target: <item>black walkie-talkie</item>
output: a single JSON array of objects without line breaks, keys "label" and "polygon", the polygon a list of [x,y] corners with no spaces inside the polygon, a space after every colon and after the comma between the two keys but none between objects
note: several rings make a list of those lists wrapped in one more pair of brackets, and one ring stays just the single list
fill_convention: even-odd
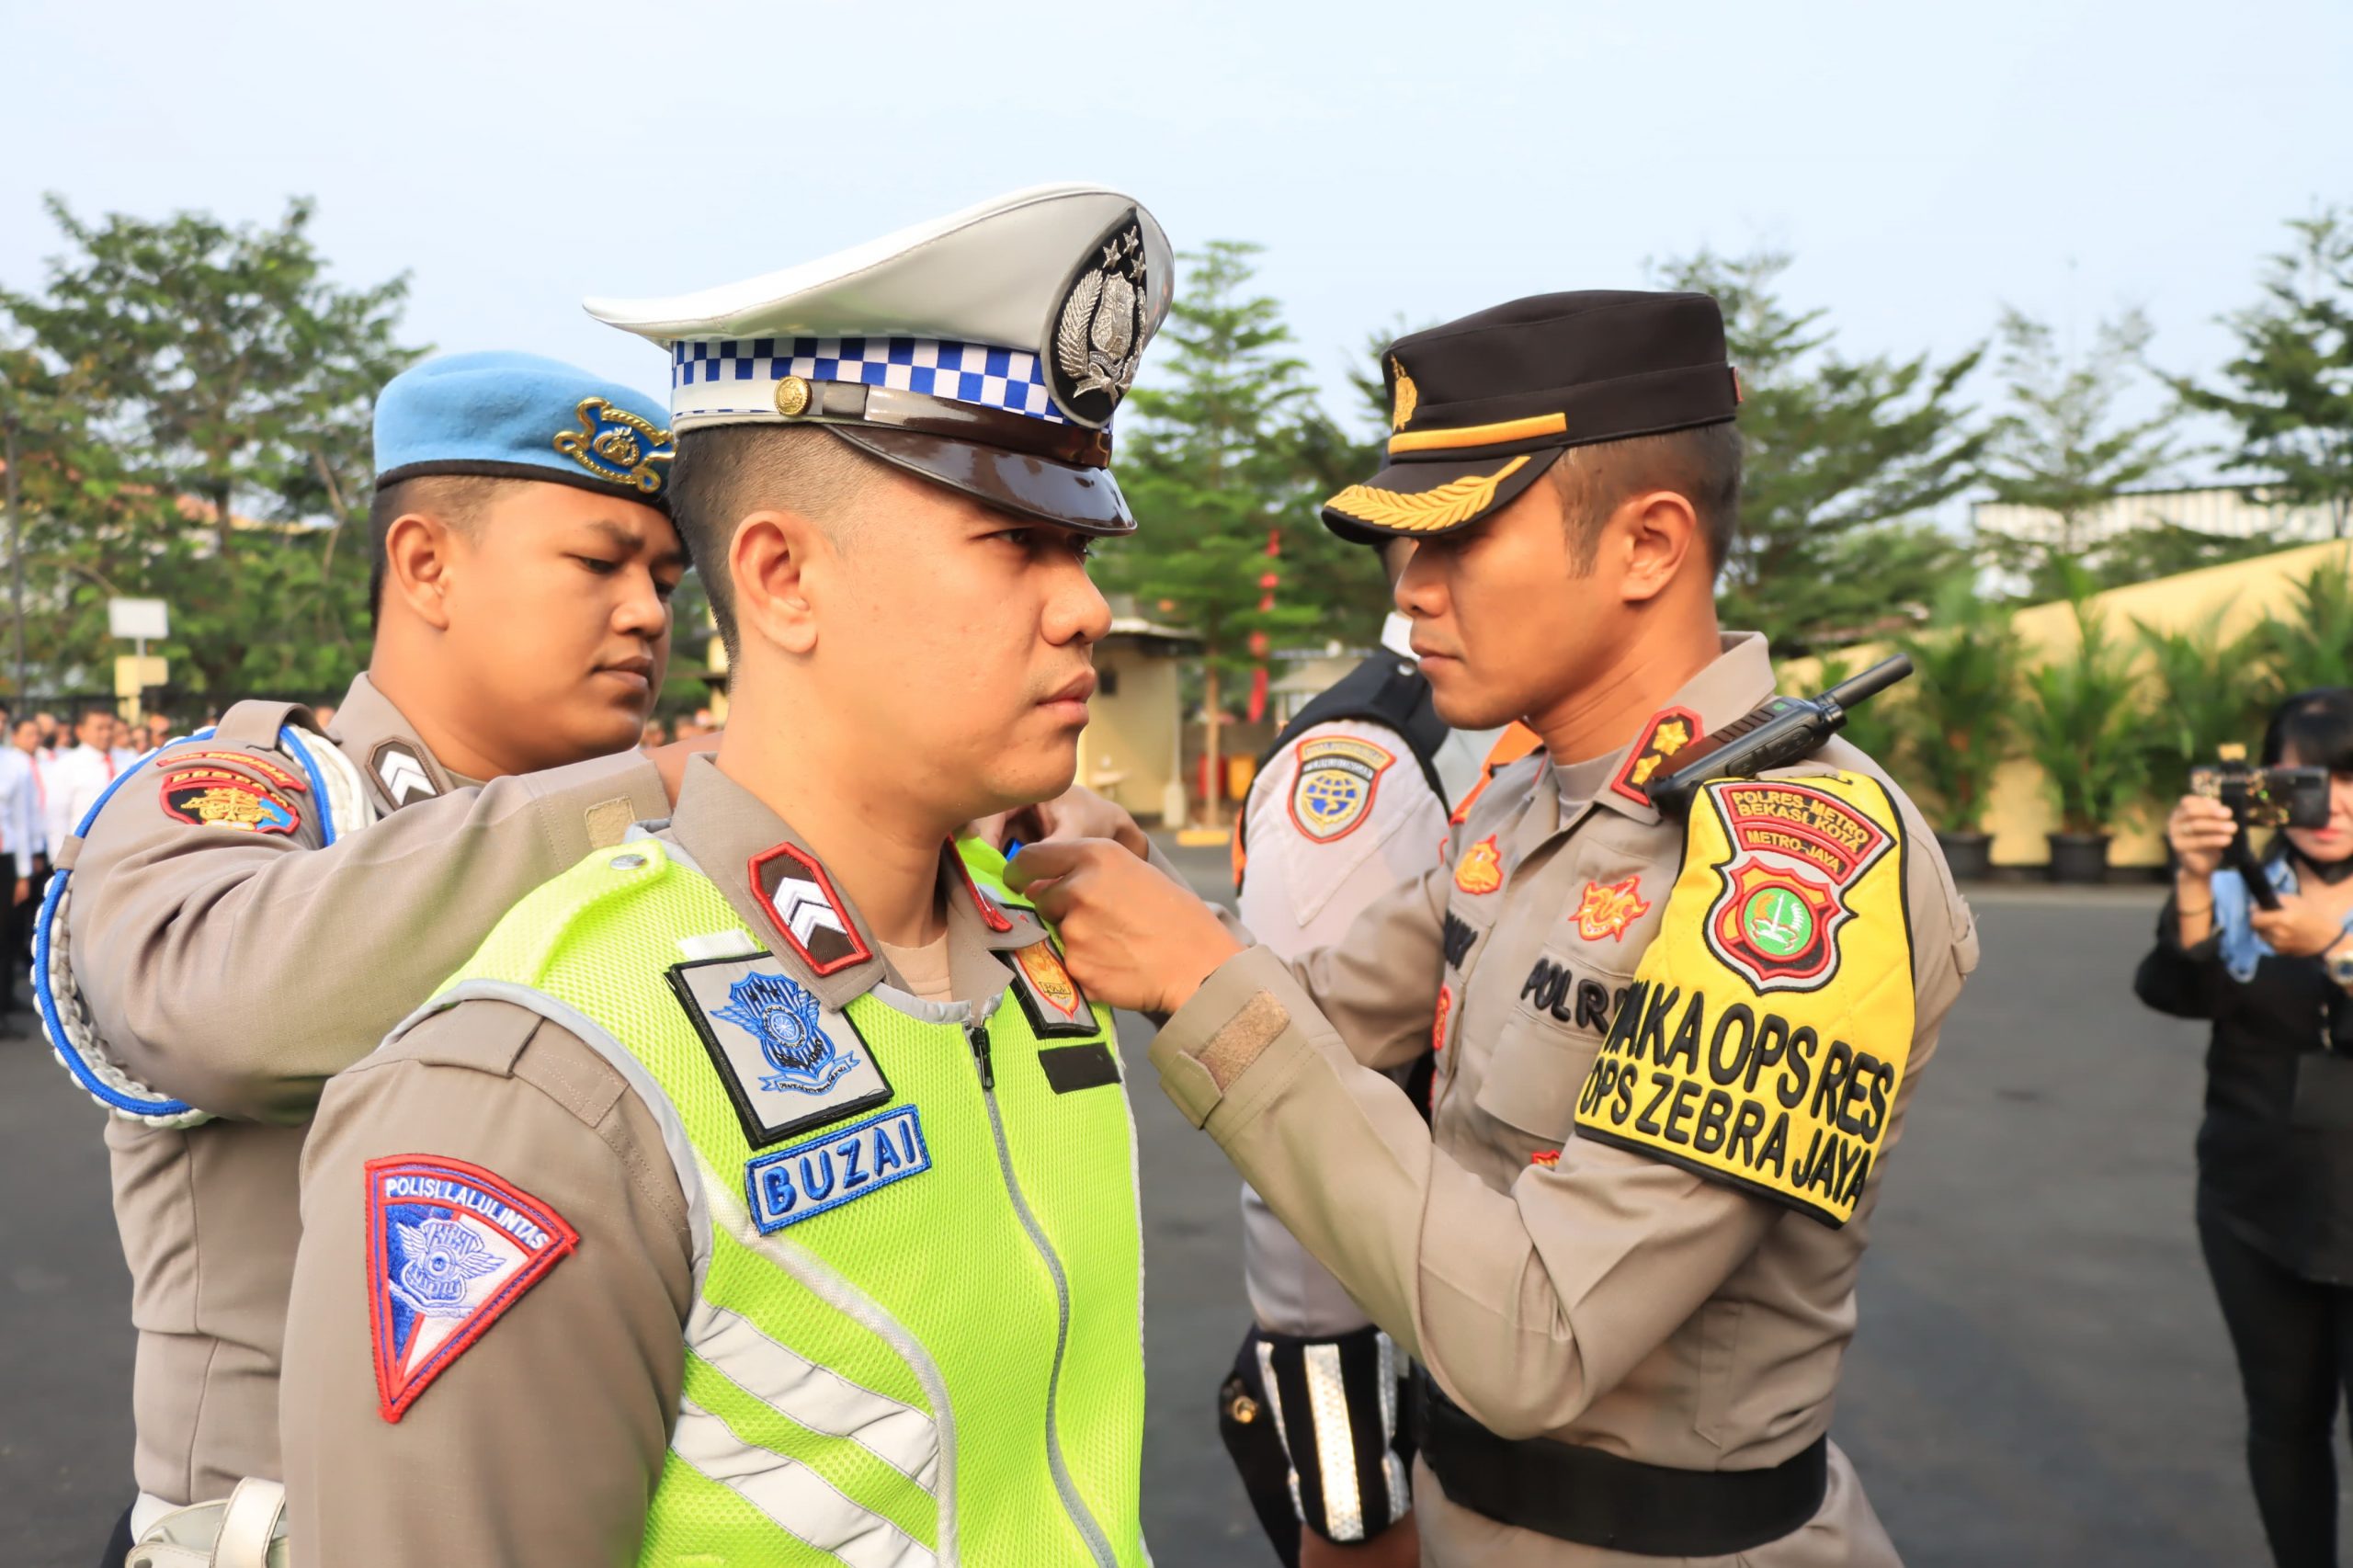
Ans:
[{"label": "black walkie-talkie", "polygon": [[1645,792],[1662,814],[1685,815],[1702,784],[1714,779],[1750,777],[1800,759],[1815,750],[1844,726],[1848,710],[1912,674],[1911,661],[1901,653],[1874,665],[1815,698],[1776,697],[1721,729],[1704,735],[1670,758],[1674,767],[1652,778]]}]

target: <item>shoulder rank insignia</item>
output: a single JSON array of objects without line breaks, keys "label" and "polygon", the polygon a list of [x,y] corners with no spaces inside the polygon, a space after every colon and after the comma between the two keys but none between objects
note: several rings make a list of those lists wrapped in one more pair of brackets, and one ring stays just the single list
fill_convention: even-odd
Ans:
[{"label": "shoulder rank insignia", "polygon": [[1289,802],[1290,818],[1302,835],[1316,843],[1329,842],[1346,836],[1363,823],[1374,801],[1381,775],[1395,763],[1392,754],[1379,745],[1353,737],[1324,736],[1304,742],[1298,747],[1298,767]]},{"label": "shoulder rank insignia", "polygon": [[161,789],[161,803],[168,815],[183,823],[257,834],[292,835],[301,822],[291,803],[252,775],[216,767],[199,770],[167,773]]},{"label": "shoulder rank insignia", "polygon": [[752,892],[778,932],[814,974],[823,978],[873,957],[819,861],[791,844],[779,844],[752,858],[747,869]]},{"label": "shoulder rank insignia", "polygon": [[1653,715],[1609,786],[1620,796],[1645,808],[1651,804],[1644,788],[1665,761],[1688,745],[1702,733],[1698,714],[1688,709],[1674,706]]},{"label": "shoulder rank insignia", "polygon": [[370,767],[392,806],[396,810],[418,800],[434,798],[440,792],[428,769],[412,747],[400,740],[388,740],[379,744],[370,755]]},{"label": "shoulder rank insignia", "polygon": [[815,995],[778,967],[772,954],[676,964],[668,972],[673,989],[698,1031],[734,1107],[748,1143],[756,1149],[888,1102],[892,1092],[869,1046],[847,1015],[825,1009]]},{"label": "shoulder rank insignia", "polygon": [[1456,871],[1454,881],[1458,889],[1469,894],[1483,895],[1496,891],[1503,884],[1504,875],[1496,835],[1490,835],[1470,846],[1464,853]]},{"label": "shoulder rank insignia", "polygon": [[551,1209],[480,1166],[438,1156],[402,1155],[367,1162],[369,1307],[380,1415],[396,1423],[426,1388],[579,1243],[577,1232]]},{"label": "shoulder rank insignia", "polygon": [[1899,818],[1885,788],[1866,776],[1830,776],[1711,783],[1693,804],[1683,859],[1661,920],[1586,1080],[1574,1114],[1579,1135],[1653,1156],[1773,1199],[1835,1227],[1851,1219],[1884,1141],[1911,1048],[1916,1017]]},{"label": "shoulder rank insignia", "polygon": [[641,415],[613,405],[601,396],[583,398],[574,411],[581,428],[559,432],[552,439],[554,449],[599,479],[632,487],[650,496],[663,489],[665,475],[658,464],[670,464],[676,454],[670,431],[657,428]]},{"label": "shoulder rank insignia", "polygon": [[1092,1037],[1101,1032],[1087,1000],[1070,973],[1051,937],[1013,951],[1012,955],[1017,974],[1015,990],[1035,1034],[1041,1038]]}]

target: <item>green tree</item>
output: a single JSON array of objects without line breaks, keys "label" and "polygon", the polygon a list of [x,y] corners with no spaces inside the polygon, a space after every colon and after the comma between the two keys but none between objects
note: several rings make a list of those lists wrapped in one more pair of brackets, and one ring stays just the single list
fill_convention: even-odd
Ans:
[{"label": "green tree", "polygon": [[2225,319],[2240,337],[2240,353],[2223,368],[2226,387],[2203,387],[2184,377],[2172,381],[2189,407],[2222,415],[2237,426],[2238,447],[2223,467],[2254,477],[2256,498],[2327,507],[2337,539],[2353,530],[2353,211],[2331,206],[2288,225],[2295,237],[2291,249],[2270,257],[2259,303]]},{"label": "green tree", "polygon": [[[1349,419],[1336,419],[1315,403],[1306,406],[1295,435],[1297,456],[1310,478],[1311,505],[1366,479],[1385,465],[1391,407],[1381,365],[1389,345],[1415,329],[1400,315],[1389,329],[1367,335],[1361,354],[1347,373]],[[1293,560],[1293,590],[1307,593],[1323,616],[1318,629],[1328,639],[1363,647],[1374,644],[1392,600],[1379,552],[1370,548],[1344,541],[1325,529],[1312,510],[1297,528],[1284,531],[1284,552]]]},{"label": "green tree", "polygon": [[1727,622],[1765,631],[1784,656],[1844,641],[1918,616],[1959,561],[1960,548],[1920,518],[1970,483],[1985,437],[1970,427],[1960,388],[1983,357],[1978,348],[1940,363],[1929,356],[1850,358],[1837,351],[1824,310],[1795,311],[1779,294],[1790,256],[1768,250],[1733,258],[1704,250],[1653,268],[1661,283],[1712,294],[1723,307],[1729,351],[1746,394],[1739,417],[1746,459],[1739,540],[1724,569],[1719,598]]},{"label": "green tree", "polygon": [[2059,597],[2063,590],[2053,562],[2087,561],[2093,542],[2086,534],[2094,514],[2129,489],[2164,472],[2175,460],[2172,407],[2140,420],[2120,420],[2116,404],[2129,388],[2152,330],[2137,309],[2098,324],[2087,352],[2066,354],[2050,325],[2006,308],[1998,327],[2006,408],[1989,426],[1982,475],[1996,501],[2048,512],[2055,520],[2055,532],[2046,539],[1995,538],[1985,541],[1997,562],[2027,574],[2038,600]]},{"label": "green tree", "polygon": [[[1212,780],[1221,775],[1220,735],[1224,678],[1247,673],[1273,638],[1303,636],[1324,620],[1294,554],[1268,554],[1270,537],[1290,540],[1315,525],[1313,477],[1302,459],[1300,434],[1313,394],[1275,300],[1250,292],[1256,246],[1217,241],[1184,258],[1189,270],[1165,332],[1176,351],[1163,362],[1162,386],[1132,392],[1120,479],[1140,522],[1137,535],[1104,551],[1105,585],[1131,593],[1152,612],[1185,626],[1202,639],[1208,750]],[[1214,789],[1208,807],[1212,826],[1221,812]]]},{"label": "green tree", "polygon": [[117,214],[86,223],[54,196],[46,204],[68,244],[37,294],[0,289],[0,310],[51,379],[51,406],[73,411],[63,440],[78,444],[67,494],[45,513],[38,552],[59,565],[51,608],[67,661],[94,668],[109,645],[91,629],[109,593],[152,593],[172,602],[175,637],[162,650],[206,692],[224,696],[264,685],[334,686],[359,665],[366,643],[365,551],[344,540],[364,515],[371,472],[369,426],[375,391],[423,353],[395,340],[406,278],[353,290],[334,284],[309,233],[313,206],[296,199],[275,225],[226,226],[204,213],[180,212],[160,222]]}]

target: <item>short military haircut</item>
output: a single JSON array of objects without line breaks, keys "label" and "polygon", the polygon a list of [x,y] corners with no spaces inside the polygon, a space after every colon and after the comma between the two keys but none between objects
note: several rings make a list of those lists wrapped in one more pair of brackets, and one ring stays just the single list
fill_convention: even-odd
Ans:
[{"label": "short military haircut", "polygon": [[745,516],[766,507],[791,510],[818,523],[837,544],[847,545],[865,496],[886,471],[885,465],[822,426],[733,424],[687,432],[679,439],[668,487],[672,519],[697,568],[732,666],[742,655],[728,562],[734,531]]},{"label": "short military haircut", "polygon": [[412,514],[431,517],[470,538],[477,537],[482,517],[504,488],[527,482],[483,475],[449,473],[419,475],[379,488],[371,500],[369,522],[370,555],[369,606],[372,629],[380,616],[386,570],[389,528],[400,517]]},{"label": "short military haircut", "polygon": [[1728,421],[1682,430],[1569,448],[1551,469],[1571,539],[1573,569],[1582,575],[1592,571],[1597,560],[1602,526],[1618,506],[1635,494],[1667,490],[1686,497],[1699,520],[1711,569],[1721,570],[1736,538],[1744,452],[1736,425]]}]

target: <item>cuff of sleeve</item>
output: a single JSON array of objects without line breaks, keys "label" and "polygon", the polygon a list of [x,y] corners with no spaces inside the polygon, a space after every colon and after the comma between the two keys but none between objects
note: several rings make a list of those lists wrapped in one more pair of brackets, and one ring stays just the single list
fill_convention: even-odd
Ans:
[{"label": "cuff of sleeve", "polygon": [[594,850],[619,843],[632,824],[668,818],[672,807],[657,769],[642,753],[632,751],[549,770],[534,777],[533,796],[557,847],[560,862],[567,866]]},{"label": "cuff of sleeve", "polygon": [[2193,946],[2184,946],[2180,940],[2179,911],[2177,899],[2169,897],[2161,910],[2158,924],[2158,941],[2161,948],[2170,953],[2193,961],[2203,961],[2214,958],[2219,952],[2221,934],[2218,919],[2206,937]]},{"label": "cuff of sleeve", "polygon": [[1202,1127],[1221,1105],[1233,1100],[1240,1109],[1264,1102],[1257,1086],[1310,1047],[1296,1025],[1302,1019],[1322,1020],[1286,967],[1267,948],[1253,946],[1221,965],[1156,1035],[1149,1051],[1167,1093],[1196,1127]]}]

